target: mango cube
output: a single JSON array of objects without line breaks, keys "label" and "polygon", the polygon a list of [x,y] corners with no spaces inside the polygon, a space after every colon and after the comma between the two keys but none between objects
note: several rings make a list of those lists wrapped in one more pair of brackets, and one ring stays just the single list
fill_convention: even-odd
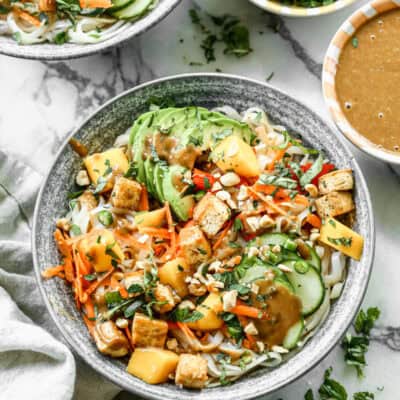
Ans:
[{"label": "mango cube", "polygon": [[213,330],[218,329],[223,325],[223,320],[218,317],[218,313],[222,312],[223,308],[220,294],[215,293],[211,292],[208,296],[201,304],[197,306],[196,310],[203,314],[203,317],[196,321],[188,323],[188,326],[193,329],[203,331],[209,331]]},{"label": "mango cube", "polygon": [[183,257],[179,257],[166,263],[158,270],[158,275],[161,283],[166,285],[170,285],[174,289],[180,297],[185,297],[188,293],[187,282],[186,284],[185,280],[190,270],[190,268]]}]

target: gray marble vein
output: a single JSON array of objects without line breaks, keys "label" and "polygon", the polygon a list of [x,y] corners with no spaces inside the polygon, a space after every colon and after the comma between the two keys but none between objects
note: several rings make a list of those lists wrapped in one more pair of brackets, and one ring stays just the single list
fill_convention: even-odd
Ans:
[{"label": "gray marble vein", "polygon": [[381,326],[373,329],[371,332],[370,340],[378,342],[388,347],[392,350],[396,351],[400,351],[400,327],[386,326]]},{"label": "gray marble vein", "polygon": [[319,79],[321,79],[322,69],[322,64],[318,63],[311,57],[307,51],[297,39],[295,39],[290,30],[287,26],[284,19],[278,16],[273,15],[271,18],[271,22],[269,26],[271,28],[285,40],[289,42],[296,57],[302,61],[309,72]]}]

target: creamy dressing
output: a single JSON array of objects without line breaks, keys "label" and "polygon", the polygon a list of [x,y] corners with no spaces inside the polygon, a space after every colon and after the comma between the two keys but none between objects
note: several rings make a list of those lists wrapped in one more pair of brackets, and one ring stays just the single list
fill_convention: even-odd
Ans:
[{"label": "creamy dressing", "polygon": [[363,25],[346,44],[340,56],[336,78],[336,90],[341,107],[350,124],[361,134],[378,146],[390,151],[398,152],[400,148],[400,48],[400,10],[396,9],[380,15]]}]

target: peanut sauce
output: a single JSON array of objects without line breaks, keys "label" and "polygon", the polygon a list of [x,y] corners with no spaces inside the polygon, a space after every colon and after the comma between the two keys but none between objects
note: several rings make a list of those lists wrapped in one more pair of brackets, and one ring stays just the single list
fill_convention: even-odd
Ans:
[{"label": "peanut sauce", "polygon": [[357,30],[353,37],[348,40],[340,56],[336,77],[336,89],[340,105],[347,119],[354,129],[379,147],[391,151],[398,152],[400,144],[400,25],[400,10],[396,9],[379,15],[367,22]]},{"label": "peanut sauce", "polygon": [[275,345],[281,345],[290,327],[300,320],[301,306],[301,302],[299,298],[291,293],[283,286],[279,284],[275,284],[270,280],[259,280],[254,283],[258,284],[259,290],[257,294],[252,293],[251,298],[253,305],[260,309],[264,308],[269,317],[267,320],[253,320],[258,332],[259,338],[270,348]]}]

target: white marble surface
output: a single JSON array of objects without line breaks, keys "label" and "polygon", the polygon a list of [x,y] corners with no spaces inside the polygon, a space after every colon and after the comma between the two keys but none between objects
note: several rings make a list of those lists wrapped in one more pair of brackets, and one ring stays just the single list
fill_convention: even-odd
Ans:
[{"label": "white marble surface", "polygon": [[[254,52],[243,59],[227,57],[218,52],[217,62],[196,67],[189,66],[189,61],[204,62],[199,45],[201,38],[188,16],[188,9],[194,6],[191,0],[183,0],[181,5],[159,25],[140,37],[132,40],[119,49],[114,49],[104,54],[67,62],[49,63],[14,59],[0,55],[0,149],[17,155],[41,174],[45,173],[63,138],[78,124],[101,104],[122,91],[142,82],[158,77],[185,72],[212,71],[219,67],[224,72],[239,74],[262,80],[274,72],[271,83],[303,101],[324,117],[328,118],[321,95],[320,69],[324,53],[331,37],[339,25],[360,3],[332,15],[309,19],[289,19],[271,18],[244,0],[226,1],[197,0],[198,4],[214,12],[227,12],[239,16],[251,29],[251,42]],[[400,271],[399,267],[400,215],[398,208],[400,197],[400,180],[387,165],[366,157],[352,147],[366,176],[374,206],[377,229],[376,256],[371,282],[364,302],[364,306],[377,305],[382,309],[382,315],[367,357],[366,379],[357,380],[354,371],[344,365],[342,350],[338,347],[315,369],[293,384],[268,397],[269,400],[301,400],[308,387],[319,388],[325,368],[333,365],[334,375],[344,382],[350,393],[360,390],[372,390],[384,386],[384,390],[376,395],[377,400],[398,400],[398,377],[400,373],[400,302],[398,289],[400,285]],[[279,26],[277,34],[269,27],[271,23]]]}]

